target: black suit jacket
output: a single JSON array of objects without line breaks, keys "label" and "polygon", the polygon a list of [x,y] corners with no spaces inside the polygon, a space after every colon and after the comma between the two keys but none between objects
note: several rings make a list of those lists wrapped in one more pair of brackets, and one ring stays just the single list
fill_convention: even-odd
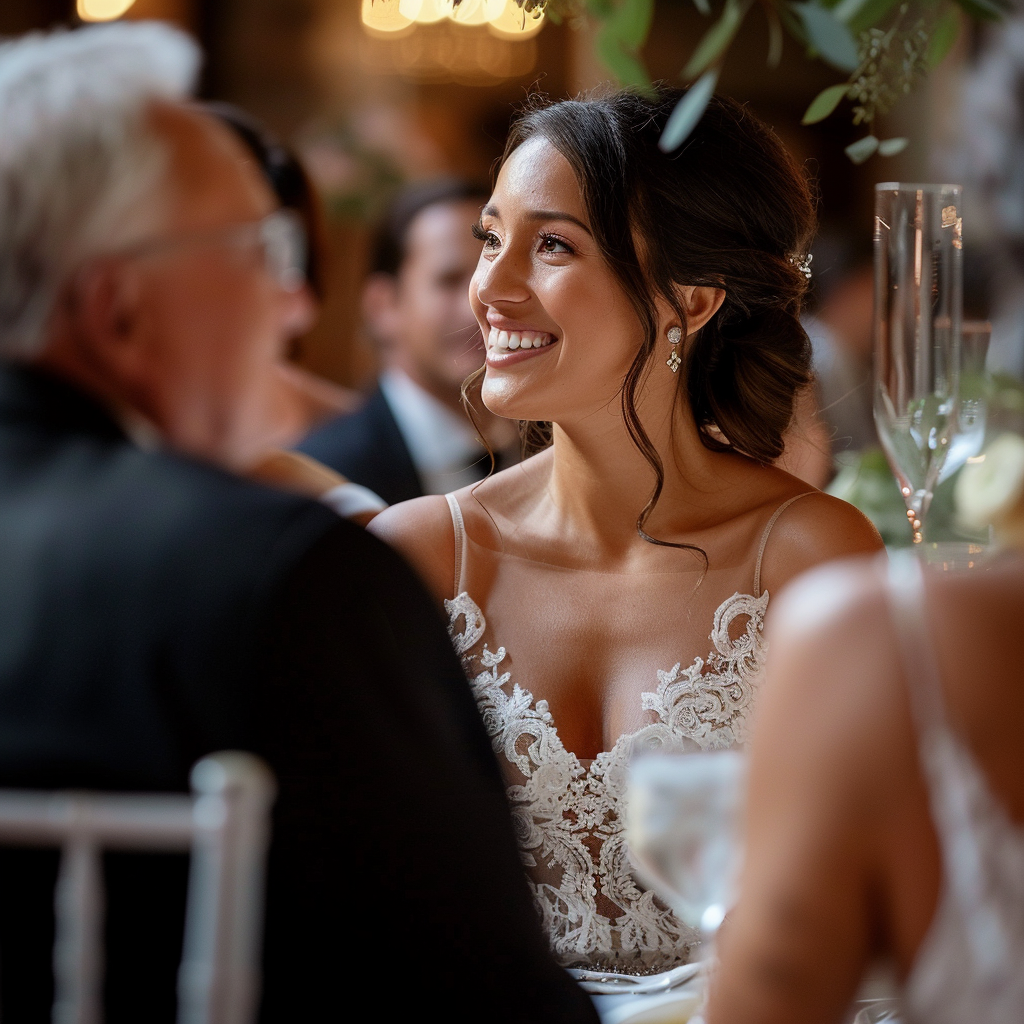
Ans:
[{"label": "black suit jacket", "polygon": [[424,495],[424,489],[404,439],[382,391],[378,387],[363,405],[355,412],[335,418],[311,433],[297,448],[355,482],[369,488],[391,505]]},{"label": "black suit jacket", "polygon": [[[189,766],[205,753],[228,748],[250,749],[268,760],[279,782],[268,876],[263,1021],[330,1021],[347,1017],[357,986],[382,999],[382,1017],[414,1019],[433,1004],[454,1020],[595,1020],[589,1001],[548,958],[522,875],[496,765],[469,691],[432,602],[402,560],[375,539],[314,503],[266,489],[173,454],[144,452],[132,444],[102,408],[72,387],[37,370],[0,365],[0,786],[186,790]],[[181,945],[185,857],[119,854],[107,857],[107,1023],[173,1020],[173,983]],[[0,1010],[14,1024],[50,1020],[53,854],[4,850],[0,867]]]}]

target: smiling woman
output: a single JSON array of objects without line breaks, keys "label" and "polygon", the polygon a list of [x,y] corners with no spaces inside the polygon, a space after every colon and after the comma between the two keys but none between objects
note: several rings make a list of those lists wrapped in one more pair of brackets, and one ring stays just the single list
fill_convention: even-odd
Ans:
[{"label": "smiling woman", "polygon": [[680,93],[666,91],[651,99],[628,93],[531,109],[514,126],[492,195],[476,229],[484,245],[470,289],[470,301],[488,346],[480,393],[491,412],[541,427],[549,446],[520,465],[452,495],[409,502],[383,513],[371,527],[410,556],[447,608],[452,634],[504,768],[533,890],[556,954],[564,965],[647,973],[687,961],[698,937],[634,877],[625,853],[620,814],[626,767],[642,749],[712,750],[744,745],[765,650],[761,632],[770,593],[817,562],[882,546],[871,525],[855,510],[775,468],[797,395],[809,380],[809,344],[797,318],[807,282],[800,266],[814,227],[812,198],[804,179],[770,130],[733,101],[715,99],[682,153],[665,156],[656,144]]}]

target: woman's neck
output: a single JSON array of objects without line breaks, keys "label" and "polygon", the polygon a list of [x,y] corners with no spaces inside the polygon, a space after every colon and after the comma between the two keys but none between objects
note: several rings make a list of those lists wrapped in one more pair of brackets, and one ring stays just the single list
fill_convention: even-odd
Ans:
[{"label": "woman's neck", "polygon": [[[610,555],[619,555],[643,542],[637,532],[637,520],[654,489],[657,475],[632,440],[619,409],[609,409],[607,414],[597,414],[578,424],[554,425],[549,492],[563,525]],[[664,477],[663,490],[644,528],[649,535],[667,539],[691,532],[721,518],[723,496],[730,483],[735,456],[712,452],[702,444],[688,411],[679,409],[674,417],[667,415],[654,422],[644,417],[644,427],[662,462]]]}]

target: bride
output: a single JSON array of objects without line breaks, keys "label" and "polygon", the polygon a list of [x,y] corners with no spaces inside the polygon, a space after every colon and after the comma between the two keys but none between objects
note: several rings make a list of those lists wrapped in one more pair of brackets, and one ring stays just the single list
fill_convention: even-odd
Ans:
[{"label": "bride", "polygon": [[793,576],[821,561],[880,548],[880,538],[858,511],[774,467],[797,395],[810,381],[810,346],[798,319],[814,222],[814,203],[803,177],[769,129],[732,100],[716,99],[680,153],[664,155],[656,142],[680,94],[666,89],[653,100],[629,93],[533,108],[514,125],[493,194],[475,228],[484,245],[469,295],[488,346],[481,398],[491,412],[521,421],[546,447],[523,463],[452,495],[422,498],[387,509],[369,528],[407,555],[444,604],[505,777],[525,865],[556,956],[565,965],[648,973],[688,960],[697,937],[633,877],[627,860],[619,814],[627,766],[635,752],[653,748],[715,750],[745,743],[765,648],[760,633],[770,597]]}]

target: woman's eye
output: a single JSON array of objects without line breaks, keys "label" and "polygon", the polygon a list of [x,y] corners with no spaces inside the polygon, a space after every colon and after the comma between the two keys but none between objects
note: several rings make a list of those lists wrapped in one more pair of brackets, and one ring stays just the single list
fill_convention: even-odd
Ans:
[{"label": "woman's eye", "polygon": [[540,252],[553,254],[564,253],[572,253],[573,249],[565,242],[556,236],[552,235],[545,235],[541,237],[540,248]]},{"label": "woman's eye", "polygon": [[480,224],[474,224],[471,229],[473,236],[484,243],[483,250],[493,250],[499,247],[500,241],[497,235],[492,231],[485,230]]}]

